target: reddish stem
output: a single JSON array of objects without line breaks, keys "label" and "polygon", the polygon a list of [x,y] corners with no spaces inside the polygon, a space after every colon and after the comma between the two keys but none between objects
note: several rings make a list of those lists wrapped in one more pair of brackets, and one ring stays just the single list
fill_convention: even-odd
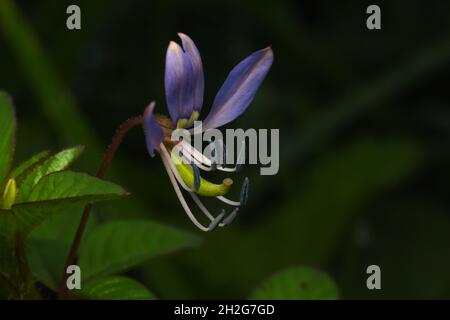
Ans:
[{"label": "reddish stem", "polygon": [[[68,266],[73,265],[75,262],[80,243],[92,208],[92,204],[87,204],[84,209],[79,225],[71,245],[70,253],[67,258],[63,273],[62,279],[59,286],[58,295],[58,299],[63,299],[67,298],[68,289],[66,284],[68,276],[66,272]],[[122,142],[128,131],[137,126],[143,124],[143,120],[142,115],[138,117],[132,118],[124,122],[118,129],[112,139],[111,143],[108,147],[100,167],[97,173],[97,178],[102,178],[105,174],[106,171],[118,148]]]}]

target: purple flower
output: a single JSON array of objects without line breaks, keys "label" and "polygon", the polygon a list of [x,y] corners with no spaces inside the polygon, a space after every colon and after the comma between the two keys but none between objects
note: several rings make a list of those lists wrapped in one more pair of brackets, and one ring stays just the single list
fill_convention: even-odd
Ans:
[{"label": "purple flower", "polygon": [[[181,203],[190,218],[201,229],[208,232],[218,226],[223,226],[229,223],[236,216],[239,206],[246,200],[248,187],[248,178],[244,183],[241,194],[241,201],[237,202],[222,197],[229,189],[232,183],[232,179],[225,179],[222,184],[213,184],[201,178],[198,169],[210,171],[217,168],[214,163],[184,141],[179,143],[183,149],[183,156],[191,158],[192,166],[175,162],[170,153],[175,143],[170,138],[172,131],[177,128],[190,128],[199,117],[203,105],[204,85],[204,77],[202,63],[199,51],[194,43],[186,34],[178,33],[181,40],[182,46],[172,41],[167,48],[165,71],[165,92],[170,118],[154,114],[154,103],[149,104],[144,113],[144,127],[148,151],[153,158],[155,150],[159,152]],[[211,110],[204,120],[203,125],[204,130],[220,127],[234,120],[245,111],[252,101],[258,89],[273,63],[273,51],[269,46],[252,54],[238,64],[230,73],[214,99]],[[214,196],[228,204],[237,207],[227,217],[224,211],[216,217],[212,216],[200,201],[197,195]],[[182,194],[179,184],[188,192],[204,214],[210,219],[209,227],[204,227],[193,215]]]}]

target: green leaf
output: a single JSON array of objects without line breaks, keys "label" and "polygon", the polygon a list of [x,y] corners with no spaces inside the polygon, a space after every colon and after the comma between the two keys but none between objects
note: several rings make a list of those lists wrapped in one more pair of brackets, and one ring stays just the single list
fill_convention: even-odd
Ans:
[{"label": "green leaf", "polygon": [[21,202],[29,201],[29,197],[32,191],[34,186],[45,176],[51,173],[58,172],[63,170],[70,166],[81,154],[84,149],[81,145],[76,147],[64,150],[52,156],[46,160],[40,165],[36,167],[26,176],[24,180],[20,182],[19,187],[19,192],[18,197],[16,201]]},{"label": "green leaf", "polygon": [[49,151],[43,151],[33,156],[29,159],[25,161],[22,163],[12,171],[11,176],[11,177],[17,179],[15,180],[20,180],[19,176],[23,175],[44,159],[49,156]]},{"label": "green leaf", "polygon": [[265,300],[263,299],[274,300],[323,300],[338,299],[338,290],[335,284],[331,278],[322,272],[306,267],[298,267],[283,271],[273,276],[267,280],[261,285],[250,295],[249,299]]},{"label": "green leaf", "polygon": [[[74,206],[76,207],[64,210],[64,214],[54,215],[48,218],[31,233],[26,243],[26,249],[27,259],[31,270],[37,279],[51,289],[56,290],[60,281],[66,259],[83,211],[83,206]],[[96,224],[95,215],[91,212],[84,234],[85,236],[89,234]]]},{"label": "green leaf", "polygon": [[36,278],[48,287],[55,290],[58,286],[58,284],[63,274],[65,263],[70,245],[67,243],[53,239],[44,239],[34,238],[27,241],[26,250],[26,254],[29,265],[32,272]]},{"label": "green leaf", "polygon": [[109,276],[90,281],[83,286],[79,294],[84,297],[95,300],[155,300],[156,298],[144,285],[130,278],[119,276]]},{"label": "green leaf", "polygon": [[3,183],[9,172],[14,155],[16,122],[15,118],[14,109],[11,99],[6,93],[0,91],[0,191]]},{"label": "green leaf", "polygon": [[[111,183],[80,173],[65,171],[51,174],[42,178],[33,190],[31,195],[34,202],[15,204],[12,209],[14,214],[10,211],[0,215],[0,246],[1,251],[8,259],[3,260],[9,262],[13,261],[14,250],[9,250],[18,246],[22,246],[29,233],[49,219],[57,212],[70,209],[76,205],[80,206],[100,200],[116,198],[126,194],[122,188]],[[76,215],[78,219],[72,225],[61,230],[57,230],[55,225],[36,233],[42,237],[27,242],[26,251],[33,273],[45,284],[51,288],[55,288],[57,282],[60,277],[67,252],[70,237],[74,235],[74,228],[78,223],[80,211],[78,210]],[[2,245],[3,241],[13,244],[6,247],[4,252]],[[10,226],[10,220],[1,219],[3,216],[11,218],[14,225]],[[56,231],[63,232],[62,230],[68,231],[64,238]],[[71,221],[70,217],[66,220]]]},{"label": "green leaf", "polygon": [[27,236],[30,232],[51,215],[64,209],[67,209],[77,204],[82,205],[108,199],[112,199],[127,195],[127,193],[119,186],[82,173],[68,171],[52,173],[42,178],[30,194],[30,202],[23,203],[14,205],[12,209],[16,217],[19,230],[22,236]]},{"label": "green leaf", "polygon": [[53,200],[66,198],[81,197],[90,197],[101,198],[103,195],[109,198],[111,194],[126,194],[125,190],[119,186],[114,184],[86,174],[69,171],[50,174],[42,178],[32,191],[29,197],[28,202]]},{"label": "green leaf", "polygon": [[[84,205],[78,205],[64,210],[64,214],[54,215],[45,220],[45,221],[30,234],[30,239],[38,239],[57,240],[62,242],[71,243],[79,224],[84,209]],[[95,207],[91,211],[89,219],[86,226],[84,234],[86,235],[93,230],[97,223],[95,212]]]},{"label": "green leaf", "polygon": [[165,254],[183,248],[199,244],[199,238],[191,234],[172,227],[149,221],[133,220],[127,221],[115,221],[104,224],[95,229],[85,240],[80,249],[79,265],[83,271],[83,276],[85,280],[95,277],[113,274],[124,271],[139,264],[144,262],[148,259],[158,255]]}]

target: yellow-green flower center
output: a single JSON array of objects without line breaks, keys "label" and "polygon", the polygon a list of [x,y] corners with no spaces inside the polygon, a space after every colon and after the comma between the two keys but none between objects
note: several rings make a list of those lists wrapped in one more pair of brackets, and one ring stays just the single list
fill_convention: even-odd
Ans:
[{"label": "yellow-green flower center", "polygon": [[[223,180],[222,184],[216,184],[204,179],[200,176],[200,181],[199,188],[195,192],[201,196],[212,197],[222,196],[226,194],[230,189],[233,183],[233,180],[229,178]],[[171,157],[174,164],[180,176],[183,181],[190,189],[195,190],[195,175],[194,170],[191,165],[185,164],[178,156],[171,152]]]},{"label": "yellow-green flower center", "polygon": [[183,128],[191,126],[198,118],[199,117],[199,113],[196,111],[194,111],[191,115],[189,119],[184,118],[177,121],[177,128]]}]

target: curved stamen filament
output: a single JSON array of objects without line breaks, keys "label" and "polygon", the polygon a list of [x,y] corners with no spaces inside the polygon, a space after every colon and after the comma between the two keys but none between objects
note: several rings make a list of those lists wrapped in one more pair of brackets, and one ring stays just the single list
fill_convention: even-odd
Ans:
[{"label": "curved stamen filament", "polygon": [[[232,206],[237,206],[237,207],[241,205],[241,202],[231,200],[223,196],[217,196],[216,198],[225,203]],[[176,169],[172,169],[175,170],[175,175],[177,176],[177,180],[182,182],[180,182],[180,183],[186,191],[190,192],[194,191],[191,189],[184,183]],[[199,163],[196,163],[196,164],[199,168],[203,170],[208,168]],[[190,157],[192,158],[186,158],[183,153],[183,157],[185,161],[194,160],[194,163],[197,159]],[[168,153],[166,148],[162,151],[166,153],[166,156]],[[200,201],[197,196],[198,203],[196,200],[197,205],[199,205],[198,202],[200,202]],[[209,216],[209,212],[208,212],[205,207],[202,211],[206,210]],[[173,164],[172,167],[174,168]]]},{"label": "curved stamen filament", "polygon": [[[185,164],[192,164],[192,162],[200,169],[204,171],[213,171],[214,167],[209,165],[208,162],[212,164],[210,160],[206,157],[202,155],[202,157],[198,156],[200,154],[201,156],[201,153],[189,144],[185,143],[186,147],[183,147],[183,145],[180,145],[185,141],[182,141],[173,148],[172,152],[176,152],[174,153],[177,154],[181,155],[182,159]],[[195,151],[194,151],[190,149],[195,149]],[[200,160],[198,159],[202,159],[205,161]]]},{"label": "curved stamen filament", "polygon": [[221,210],[223,211],[211,222],[209,226],[208,231],[212,231],[218,226],[222,223],[219,222],[224,218],[226,213],[225,210]]},{"label": "curved stamen filament", "polygon": [[217,196],[219,197],[215,197],[219,200],[229,205],[234,206],[240,206],[241,204],[240,202],[234,201],[227,198],[223,196]]},{"label": "curved stamen filament", "polygon": [[[190,193],[191,197],[203,213],[212,221],[216,219],[209,211],[204,205],[195,193],[191,192]],[[219,225],[219,227],[223,227],[229,224],[233,221],[237,214],[239,208],[235,208]]]},{"label": "curved stamen filament", "polygon": [[205,215],[206,216],[212,221],[215,219],[214,217],[204,205],[195,193],[191,192],[189,194],[200,209]]},{"label": "curved stamen filament", "polygon": [[181,146],[181,151],[184,161],[189,164],[189,163],[194,162],[201,170],[206,171],[213,171],[217,170],[225,172],[235,172],[240,169],[240,165],[236,165],[234,168],[229,168],[221,166],[223,165],[218,165],[214,162],[202,154],[196,149],[189,144],[184,141],[180,143],[186,143]]},{"label": "curved stamen filament", "polygon": [[234,220],[238,213],[239,209],[240,208],[235,208],[223,221],[223,222],[218,225],[222,227],[228,225]]},{"label": "curved stamen filament", "polygon": [[162,143],[160,146],[161,153],[163,160],[165,160],[169,166],[172,173],[175,175],[176,179],[178,182],[186,191],[191,192],[195,191],[195,190],[188,187],[184,182],[175,166],[172,161],[168,152],[166,148]]},{"label": "curved stamen filament", "polygon": [[[200,200],[195,191],[195,187],[191,188],[185,183],[178,170],[173,162],[168,150],[163,143],[160,146],[160,152],[164,164],[179,199],[188,216],[195,225],[200,229],[204,231],[212,231],[216,226],[224,227],[233,221],[237,214],[239,208],[235,208],[225,219],[225,211],[221,212],[217,217],[213,216]],[[180,186],[186,191],[187,191],[193,200],[202,212],[210,221],[210,225],[207,227],[204,226],[195,218],[182,194],[181,190],[179,186]],[[233,201],[223,196],[216,196],[216,198],[225,203],[232,206],[239,207],[242,202]],[[191,162],[199,167],[197,168],[203,169],[204,165],[197,162],[198,160],[190,153],[188,157],[184,154],[182,154],[183,161],[194,160]]]},{"label": "curved stamen filament", "polygon": [[212,160],[205,156],[198,150],[189,143],[184,140],[179,143],[176,147],[180,146],[182,152],[190,155],[194,158],[200,163],[210,167],[212,166]]},{"label": "curved stamen filament", "polygon": [[180,148],[181,154],[183,155],[184,159],[188,163],[194,162],[201,170],[208,171],[213,171],[216,169],[220,171],[227,172],[234,172],[239,171],[243,163],[243,159],[245,156],[245,150],[246,148],[245,141],[242,142],[239,152],[236,164],[234,167],[230,168],[226,167],[221,164],[217,165],[214,161],[205,156],[188,142],[184,140],[176,145],[175,148]]},{"label": "curved stamen filament", "polygon": [[[222,227],[230,223],[234,219],[227,218],[228,223],[220,222],[224,217],[225,213],[224,211],[216,217],[213,216],[203,204],[200,200],[196,193],[185,184],[171,160],[167,150],[163,144],[161,144],[160,147],[162,158],[162,160],[178,198],[184,209],[190,219],[200,230],[205,231],[212,231],[218,226]],[[211,221],[208,227],[203,226],[194,216],[182,194],[177,182],[188,192],[196,204],[205,215]],[[229,215],[235,215],[234,211]]]},{"label": "curved stamen filament", "polygon": [[239,170],[236,167],[232,168],[223,167],[222,165],[218,165],[217,168],[217,170],[225,172],[235,172]]},{"label": "curved stamen filament", "polygon": [[[209,227],[204,226],[195,218],[183,196],[173,172],[170,165],[167,160],[166,157],[162,157],[162,160],[171,182],[178,198],[183,208],[190,219],[194,224],[196,226],[201,230],[206,232],[210,230]],[[162,151],[164,147],[161,143],[161,149]]]},{"label": "curved stamen filament", "polygon": [[206,166],[198,161],[198,160],[192,157],[192,155],[187,154],[187,156],[184,152],[182,155],[182,160],[186,163],[192,163],[192,162],[200,169],[207,172],[212,171],[214,171],[215,168]]}]

